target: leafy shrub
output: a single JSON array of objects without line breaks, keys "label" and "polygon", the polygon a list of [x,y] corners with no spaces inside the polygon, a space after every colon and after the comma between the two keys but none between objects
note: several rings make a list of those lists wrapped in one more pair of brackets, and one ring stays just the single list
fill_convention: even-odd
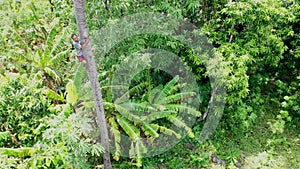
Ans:
[{"label": "leafy shrub", "polygon": [[70,167],[76,169],[91,168],[94,163],[97,162],[103,152],[103,148],[100,144],[95,142],[90,136],[91,132],[93,129],[91,119],[84,116],[80,113],[76,114],[72,114],[68,117],[63,113],[59,113],[57,116],[53,115],[44,119],[44,123],[40,124],[39,128],[48,127],[42,134],[42,139],[35,144],[32,148],[6,149],[0,149],[0,168],[13,168],[17,167],[34,168],[66,168]]},{"label": "leafy shrub", "polygon": [[20,145],[25,146],[31,146],[42,136],[33,133],[34,129],[39,125],[41,119],[49,114],[50,101],[42,93],[43,89],[41,84],[42,82],[42,77],[38,75],[34,77],[28,77],[25,73],[24,75],[11,73],[5,76],[1,77],[0,100],[0,131],[9,132],[10,136],[5,142],[1,142],[0,146],[11,147]]}]

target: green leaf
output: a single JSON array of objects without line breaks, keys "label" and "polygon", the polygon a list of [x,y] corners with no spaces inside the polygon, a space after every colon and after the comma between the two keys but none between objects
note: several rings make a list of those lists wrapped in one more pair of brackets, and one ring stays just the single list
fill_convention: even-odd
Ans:
[{"label": "green leaf", "polygon": [[[128,86],[121,86],[123,87],[119,89],[124,89],[129,91],[126,92],[121,96],[115,100],[116,105],[117,104],[119,104],[123,103],[128,102],[129,98],[128,98],[130,94],[136,93],[142,91],[144,87],[148,85],[148,83],[147,82],[143,82],[135,86],[128,90]],[[112,88],[117,88],[113,86],[112,86]]]},{"label": "green leaf", "polygon": [[160,132],[162,132],[166,134],[171,136],[172,135],[174,134],[178,140],[179,139],[181,138],[181,135],[172,130],[167,128],[163,126],[160,126],[156,124],[151,124],[151,126],[155,128],[159,128]]},{"label": "green leaf", "polygon": [[158,128],[155,128],[148,124],[147,123],[143,123],[143,130],[145,131],[145,135],[150,136],[155,138],[159,137],[159,134],[157,132]]},{"label": "green leaf", "polygon": [[146,123],[151,123],[151,122],[156,120],[159,119],[167,117],[173,115],[171,114],[176,114],[176,112],[171,110],[167,111],[163,111],[155,112],[151,112],[149,115],[141,117],[143,118],[143,122]]},{"label": "green leaf", "polygon": [[55,65],[54,66],[63,62],[63,60],[67,57],[70,52],[71,51],[67,49],[58,53],[54,56],[53,56],[49,62],[50,64],[51,62],[51,66]]},{"label": "green leaf", "polygon": [[46,73],[56,81],[59,82],[60,80],[59,74],[58,76],[57,73],[52,69],[48,67],[45,67],[44,69],[45,73]]},{"label": "green leaf", "polygon": [[68,84],[67,82],[66,89],[67,94],[66,99],[69,104],[74,105],[78,100],[78,94],[76,90],[76,88],[73,81],[70,81]]},{"label": "green leaf", "polygon": [[141,122],[141,118],[139,116],[135,115],[122,106],[120,105],[115,104],[115,107],[122,116],[131,121],[135,123],[136,124]]},{"label": "green leaf", "polygon": [[47,158],[46,159],[46,166],[49,167],[50,167],[51,163],[51,159]]},{"label": "green leaf", "polygon": [[153,89],[149,92],[148,93],[148,102],[152,104],[156,103],[155,100],[155,99],[157,96],[161,94],[160,102],[162,100],[164,95],[160,93],[162,92],[161,91],[159,88],[159,86]]},{"label": "green leaf", "polygon": [[82,81],[84,76],[86,76],[86,73],[84,69],[82,64],[80,64],[75,73],[74,76],[73,80],[74,82],[75,87],[77,91],[81,91],[80,90],[82,87]]},{"label": "green leaf", "polygon": [[[147,153],[147,148],[146,148],[141,140],[138,140],[135,142],[131,142],[131,145],[129,150],[129,154],[130,158],[132,158],[136,160],[135,166],[136,165],[137,167],[141,167],[142,165],[142,158],[144,153]],[[135,145],[133,144],[135,143]]]},{"label": "green leaf", "polygon": [[122,115],[117,115],[116,118],[117,116],[117,120],[120,125],[122,128],[126,133],[133,141],[138,141],[136,140],[140,139],[140,132],[138,128],[133,125],[128,121],[122,117],[120,116]]},{"label": "green leaf", "polygon": [[125,108],[130,111],[145,112],[150,111],[148,110],[149,106],[145,103],[140,103],[129,102],[125,103],[119,105]]},{"label": "green leaf", "polygon": [[23,157],[32,156],[34,153],[35,155],[38,151],[38,149],[37,148],[29,147],[23,147],[19,148],[0,148],[0,154],[6,155],[10,157],[25,158]]},{"label": "green leaf", "polygon": [[0,141],[5,140],[8,138],[9,138],[9,133],[11,132],[7,131],[4,131],[6,132],[0,132]]},{"label": "green leaf", "polygon": [[141,140],[138,140],[136,143],[135,151],[136,159],[136,166],[141,167],[142,165],[142,158],[144,153],[147,153],[147,149],[146,148]]},{"label": "green leaf", "polygon": [[193,133],[191,128],[187,126],[187,124],[179,118],[174,116],[169,116],[168,119],[175,125],[180,128],[184,128],[186,130],[189,137],[194,138],[194,133]]},{"label": "green leaf", "polygon": [[48,33],[47,38],[45,43],[45,47],[44,50],[45,48],[43,55],[44,59],[42,59],[46,62],[49,62],[50,58],[51,49],[53,48],[53,43],[57,34],[58,30],[57,32],[57,26],[59,23],[59,18],[55,18],[49,25],[50,29],[49,27],[50,30],[48,30],[49,34]]},{"label": "green leaf", "polygon": [[193,92],[185,92],[183,93],[179,93],[172,95],[171,95],[167,97],[166,96],[165,102],[167,103],[171,103],[177,101],[181,101],[182,99],[194,96],[196,94]]},{"label": "green leaf", "polygon": [[59,94],[52,90],[48,88],[43,91],[43,92],[48,98],[61,101],[65,102],[67,100],[65,100],[63,95],[61,94]]},{"label": "green leaf", "polygon": [[193,107],[188,106],[186,103],[181,103],[179,104],[169,104],[165,105],[166,108],[170,110],[176,111],[180,113],[184,113],[189,114],[194,116],[199,117],[201,116],[201,112],[197,110]]},{"label": "green leaf", "polygon": [[114,137],[115,144],[115,148],[116,148],[115,152],[113,156],[114,156],[113,158],[117,161],[119,160],[121,149],[120,145],[121,139],[121,137],[120,132],[118,128],[118,124],[116,123],[115,119],[111,117],[108,121],[110,125],[110,131]]},{"label": "green leaf", "polygon": [[169,92],[172,88],[178,81],[179,80],[179,76],[177,74],[172,80],[167,83],[157,96],[156,98],[155,96],[154,103],[160,103],[164,97],[165,96],[169,94]]}]

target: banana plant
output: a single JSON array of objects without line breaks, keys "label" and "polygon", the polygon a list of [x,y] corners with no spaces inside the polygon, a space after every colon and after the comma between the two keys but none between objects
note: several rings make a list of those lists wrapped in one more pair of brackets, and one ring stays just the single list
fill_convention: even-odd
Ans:
[{"label": "banana plant", "polygon": [[65,93],[59,92],[59,93],[49,88],[43,91],[45,95],[52,100],[55,100],[60,102],[63,104],[56,104],[52,109],[58,112],[62,111],[66,113],[66,110],[70,108],[74,110],[72,112],[81,111],[79,108],[83,107],[83,104],[85,108],[93,108],[94,105],[92,104],[90,96],[91,96],[91,88],[89,88],[88,84],[83,84],[82,82],[84,78],[84,76],[88,76],[87,75],[81,63],[76,70],[73,75],[73,79],[69,79],[69,82],[66,84],[65,89]]},{"label": "banana plant", "polygon": [[[147,82],[141,82],[114,100],[110,96],[104,97],[104,105],[107,115],[107,120],[109,125],[110,133],[113,138],[114,152],[114,159],[118,160],[123,152],[122,145],[121,147],[123,136],[127,136],[130,140],[130,144],[128,152],[130,158],[134,158],[136,162],[135,165],[140,167],[142,164],[142,159],[148,150],[146,143],[153,144],[162,134],[174,136],[178,139],[182,138],[184,133],[190,137],[194,137],[192,130],[183,118],[182,114],[196,117],[200,117],[201,113],[194,107],[188,105],[185,101],[189,98],[194,96],[195,92],[183,92],[179,90],[184,84],[179,84],[179,76],[176,76],[166,84],[147,90],[144,88],[153,87]],[[56,99],[62,99],[67,104],[77,110],[84,108],[86,109],[95,107],[92,97],[91,89],[88,83],[82,83],[84,78],[86,75],[81,64],[75,73],[74,78],[66,86],[66,93],[60,95],[48,89],[48,95]],[[102,85],[102,89],[104,93],[112,93],[112,90],[124,90],[126,86],[118,86]],[[127,97],[137,93],[144,93],[140,100],[131,100]],[[164,122],[159,121],[166,120],[171,124],[184,131],[180,133],[172,128]]]},{"label": "banana plant", "polygon": [[147,148],[145,144],[143,136],[146,136],[146,140],[150,143],[152,143],[163,133],[169,135],[173,135],[178,139],[182,138],[182,134],[177,132],[163,123],[158,122],[164,119],[174,125],[178,128],[182,128],[189,137],[194,137],[192,130],[181,116],[185,114],[191,115],[199,118],[202,114],[194,107],[188,105],[184,100],[194,96],[195,92],[179,92],[178,90],[179,86],[184,84],[178,84],[179,76],[176,76],[164,86],[159,86],[150,90],[145,94],[143,99],[138,101],[130,101],[127,96],[139,90],[143,89],[143,86],[147,86],[147,83],[142,83],[132,88],[114,101],[115,102],[104,102],[105,107],[110,113],[108,118],[108,122],[110,125],[110,130],[111,134],[114,138],[114,147],[115,145],[114,159],[118,161],[121,154],[121,134],[125,135],[129,137],[131,141],[131,145],[129,151],[129,156],[135,159],[137,167],[142,166],[142,160],[143,154],[147,153]]},{"label": "banana plant", "polygon": [[46,81],[46,86],[52,90],[57,91],[55,83],[60,83],[61,79],[56,70],[57,66],[61,64],[66,58],[71,51],[65,43],[65,39],[67,38],[67,29],[60,30],[59,25],[59,19],[55,18],[46,28],[46,37],[45,41],[41,44],[32,49],[26,53],[23,54],[23,56],[31,65],[34,69],[34,72],[42,74]]}]

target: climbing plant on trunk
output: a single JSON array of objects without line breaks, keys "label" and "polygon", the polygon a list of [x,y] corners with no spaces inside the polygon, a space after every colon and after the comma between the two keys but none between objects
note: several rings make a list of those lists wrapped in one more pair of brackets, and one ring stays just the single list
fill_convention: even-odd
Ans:
[{"label": "climbing plant on trunk", "polygon": [[[105,150],[103,158],[104,162],[104,165],[105,169],[110,169],[112,168],[110,159],[109,144],[108,132],[106,119],[104,110],[103,105],[102,95],[95,64],[94,60],[92,56],[91,43],[89,43],[83,51],[83,53],[87,61],[86,70],[87,70],[93,93],[95,103],[96,107],[97,116],[98,124],[100,131],[101,143]],[[77,26],[81,40],[83,40],[88,37],[88,30],[86,20],[85,8],[84,4],[84,0],[74,0],[74,7],[76,18]]]}]

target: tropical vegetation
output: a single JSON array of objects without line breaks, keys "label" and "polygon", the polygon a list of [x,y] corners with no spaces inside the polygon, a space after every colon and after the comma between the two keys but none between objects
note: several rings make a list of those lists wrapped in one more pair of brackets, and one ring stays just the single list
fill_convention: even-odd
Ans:
[{"label": "tropical vegetation", "polygon": [[[225,0],[162,0],[158,1],[110,0],[99,1],[93,0],[85,0],[86,23],[91,39],[99,84],[102,94],[103,104],[109,137],[111,164],[113,168],[300,168],[300,158],[300,26],[300,2],[296,0],[245,0],[241,1]],[[101,130],[88,68],[77,60],[70,36],[73,32],[79,35],[73,1],[55,0],[10,0],[0,2],[0,35],[0,168],[6,169],[15,168],[104,168],[105,147],[101,143]],[[202,52],[188,43],[191,41],[182,41],[182,37],[192,40],[200,36],[211,46],[211,51]],[[162,18],[173,18],[194,27],[185,28],[171,19],[154,26],[146,21],[158,19],[150,16],[162,16]],[[201,138],[210,118],[221,118],[206,136],[206,140]],[[227,94],[222,103],[222,95],[218,95],[222,86]],[[130,16],[149,16],[140,20],[130,20]],[[160,32],[166,29],[170,30],[170,34]],[[213,55],[209,59],[206,52]],[[117,30],[108,34],[108,30]],[[137,32],[145,29],[144,33]]]}]

